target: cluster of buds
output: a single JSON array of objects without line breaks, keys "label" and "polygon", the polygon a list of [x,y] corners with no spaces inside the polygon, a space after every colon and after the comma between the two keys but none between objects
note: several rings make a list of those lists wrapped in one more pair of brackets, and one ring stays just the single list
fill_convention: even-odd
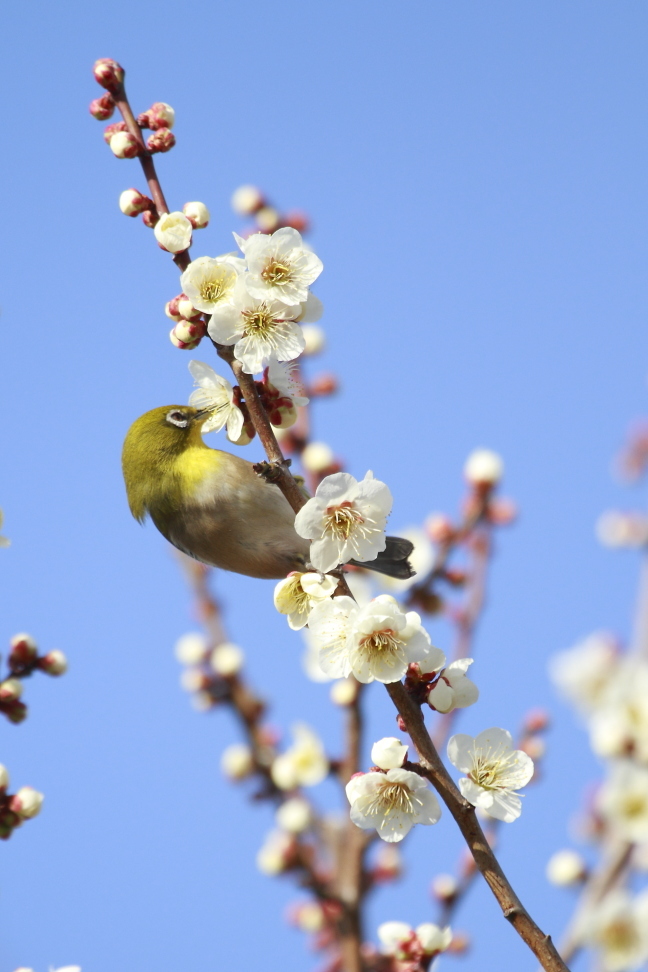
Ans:
[{"label": "cluster of buds", "polygon": [[[146,142],[146,147],[151,154],[169,151],[176,143],[175,137],[171,131],[175,118],[175,112],[171,106],[162,102],[156,102],[145,112],[139,115],[137,122],[139,129],[150,129],[151,133]],[[115,107],[115,96],[123,93],[124,70],[118,63],[110,59],[100,59],[95,64],[93,70],[95,79],[109,93],[90,102],[89,110],[93,117],[102,121],[109,119],[113,114]],[[142,141],[129,131],[125,122],[119,122],[108,126],[104,133],[104,138],[117,158],[135,158],[142,152]]]},{"label": "cluster of buds", "polygon": [[432,923],[421,924],[415,929],[405,922],[391,921],[379,925],[378,932],[382,955],[391,957],[390,972],[422,972],[428,968],[432,959],[438,954],[447,950],[452,940],[452,933],[449,927],[443,929]]},{"label": "cluster of buds", "polygon": [[67,660],[62,651],[55,650],[43,655],[38,655],[38,647],[32,636],[22,633],[11,638],[8,660],[9,676],[0,682],[0,710],[11,723],[18,724],[26,719],[28,712],[27,707],[21,700],[23,689],[21,679],[30,676],[37,671],[42,671],[52,676],[63,675],[67,669]]},{"label": "cluster of buds", "polygon": [[295,210],[282,215],[278,209],[269,202],[260,189],[251,185],[241,185],[232,195],[231,204],[234,211],[241,216],[254,218],[254,226],[241,235],[245,237],[257,232],[270,234],[283,227],[291,227],[302,233],[308,232],[310,224],[307,215],[301,211]]},{"label": "cluster of buds", "polygon": [[517,510],[511,500],[493,496],[504,474],[504,465],[500,456],[491,450],[477,449],[470,454],[464,466],[464,475],[469,487],[469,493],[464,503],[464,514],[468,517],[480,518],[496,526],[504,526],[513,522],[517,514]]},{"label": "cluster of buds", "polygon": [[8,793],[9,783],[9,774],[5,767],[0,764],[0,839],[6,840],[11,836],[12,832],[26,820],[37,816],[40,811],[44,795],[29,786],[22,787],[13,795]]},{"label": "cluster of buds", "polygon": [[176,324],[171,330],[169,336],[172,343],[175,347],[185,350],[191,350],[196,348],[206,333],[206,326],[201,313],[194,308],[186,294],[182,293],[175,297],[165,305],[165,314]]},{"label": "cluster of buds", "polygon": [[217,704],[230,698],[232,686],[244,664],[244,653],[236,644],[225,642],[212,647],[200,633],[191,633],[181,637],[176,644],[175,651],[177,660],[186,667],[181,676],[182,687],[193,694],[193,706],[200,711],[211,709]]}]

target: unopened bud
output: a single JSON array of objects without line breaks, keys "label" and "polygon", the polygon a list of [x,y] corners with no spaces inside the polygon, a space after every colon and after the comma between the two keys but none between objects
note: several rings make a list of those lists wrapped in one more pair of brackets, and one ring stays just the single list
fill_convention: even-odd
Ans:
[{"label": "unopened bud", "polygon": [[244,425],[244,426],[238,439],[232,440],[234,444],[240,446],[244,446],[250,443],[254,437],[255,433],[253,428],[249,428]]},{"label": "unopened bud", "polygon": [[506,526],[514,522],[518,515],[518,509],[515,503],[511,499],[505,498],[498,498],[491,501],[488,511],[488,517],[491,523],[497,526]]},{"label": "unopened bud", "polygon": [[334,463],[335,459],[333,451],[326,443],[320,442],[310,442],[301,454],[301,463],[306,470],[312,473],[317,473],[322,472],[327,469]]},{"label": "unopened bud", "polygon": [[324,329],[314,324],[304,324],[301,331],[305,341],[305,348],[303,353],[306,355],[315,355],[323,351],[326,342]]},{"label": "unopened bud", "polygon": [[0,703],[13,702],[21,697],[23,689],[22,683],[16,678],[10,678],[0,683]]},{"label": "unopened bud", "polygon": [[38,667],[47,674],[51,676],[59,676],[65,673],[68,668],[67,658],[63,652],[59,650],[54,650],[39,659],[38,663]]},{"label": "unopened bud", "polygon": [[469,951],[471,944],[471,939],[467,932],[461,931],[453,931],[452,935],[452,939],[446,951],[446,954],[462,955]]},{"label": "unopened bud", "polygon": [[336,705],[343,707],[353,704],[357,698],[358,684],[356,680],[352,678],[348,678],[335,681],[332,685],[330,691],[330,697],[332,702]]},{"label": "unopened bud", "polygon": [[207,643],[205,637],[200,633],[187,633],[179,638],[175,645],[174,651],[176,659],[182,664],[187,665],[196,665],[202,662],[206,653],[207,647]]},{"label": "unopened bud", "polygon": [[296,423],[298,416],[296,408],[292,402],[288,404],[283,404],[277,407],[273,408],[269,415],[270,422],[275,428],[286,429],[291,427]]},{"label": "unopened bud", "polygon": [[9,786],[10,779],[8,771],[4,765],[0,764],[0,791],[5,791]]},{"label": "unopened bud", "polygon": [[192,236],[192,226],[189,220],[183,213],[177,211],[163,214],[154,227],[154,235],[160,247],[171,253],[175,254],[186,251],[191,244]]},{"label": "unopened bud", "polygon": [[115,104],[111,95],[108,94],[92,101],[89,106],[90,114],[96,119],[102,121],[108,120],[113,114],[115,109]]},{"label": "unopened bud", "polygon": [[219,675],[223,677],[231,677],[237,674],[241,669],[244,663],[245,657],[243,651],[236,645],[232,643],[223,643],[214,648],[210,656],[210,664],[213,670]]},{"label": "unopened bud", "polygon": [[228,778],[238,781],[250,776],[254,770],[254,761],[251,749],[246,744],[235,744],[226,748],[223,753],[221,759],[221,770]]},{"label": "unopened bud", "polygon": [[291,865],[294,856],[295,844],[294,837],[282,831],[273,831],[268,835],[264,844],[258,852],[256,860],[259,870],[270,877],[282,873]]},{"label": "unopened bud", "polygon": [[303,832],[309,828],[312,822],[312,812],[309,802],[300,797],[295,797],[287,800],[278,808],[275,817],[278,826],[282,829],[290,833],[298,834]]},{"label": "unopened bud", "polygon": [[4,703],[0,703],[0,710],[11,724],[21,724],[28,716],[28,707],[19,700],[15,700]]},{"label": "unopened bud", "polygon": [[197,668],[187,668],[180,674],[180,682],[182,689],[188,692],[196,692],[201,691],[209,687],[210,681],[209,676]]},{"label": "unopened bud", "polygon": [[291,210],[283,217],[283,226],[292,227],[302,234],[306,233],[310,227],[310,222],[306,213],[298,210]]},{"label": "unopened bud", "polygon": [[14,636],[10,642],[10,651],[8,659],[9,668],[13,671],[18,670],[33,663],[37,655],[38,647],[34,639],[29,634],[21,633]]},{"label": "unopened bud", "polygon": [[497,485],[503,476],[504,468],[502,459],[497,453],[486,449],[479,449],[472,452],[466,461],[464,468],[464,475],[470,484],[477,486],[486,486],[491,487]]},{"label": "unopened bud", "polygon": [[208,225],[210,218],[210,212],[204,203],[195,201],[185,203],[182,210],[190,221],[194,229],[204,228]]},{"label": "unopened bud", "polygon": [[240,215],[250,215],[258,211],[264,204],[263,196],[259,189],[251,185],[242,185],[233,194],[231,198],[231,205],[234,211]]},{"label": "unopened bud", "polygon": [[168,152],[176,143],[175,135],[167,128],[161,128],[153,133],[147,138],[147,147],[151,153],[161,153]]},{"label": "unopened bud", "polygon": [[538,736],[533,735],[523,738],[519,744],[520,750],[524,752],[535,762],[543,758],[546,752],[546,744],[542,738]]},{"label": "unopened bud", "polygon": [[139,153],[140,147],[135,137],[129,132],[124,132],[120,131],[111,136],[110,143],[110,147],[113,153],[117,158],[126,159],[131,159],[136,157]]},{"label": "unopened bud", "polygon": [[[200,338],[193,340],[185,341],[180,339],[175,332],[175,327],[170,331],[169,335],[171,342],[174,346],[182,350],[191,350],[198,346],[200,342]],[[176,327],[182,327],[182,325],[176,325]]]},{"label": "unopened bud", "polygon": [[581,855],[570,849],[565,849],[554,854],[547,863],[546,872],[547,879],[553,884],[559,886],[568,886],[583,882],[587,874],[587,864]]},{"label": "unopened bud", "polygon": [[201,319],[201,312],[195,308],[185,294],[181,294],[177,299],[177,311],[181,318],[193,321]]},{"label": "unopened bud", "polygon": [[278,228],[279,224],[280,216],[277,210],[270,206],[264,206],[256,211],[256,216],[257,224],[261,232],[266,233],[271,233]]},{"label": "unopened bud", "polygon": [[309,386],[309,394],[315,397],[324,397],[333,394],[337,391],[339,386],[338,381],[335,375],[328,373],[316,375]]},{"label": "unopened bud", "polygon": [[93,73],[96,81],[103,87],[114,94],[119,90],[124,80],[125,72],[119,63],[114,60],[107,58],[103,58],[96,61],[93,67]]},{"label": "unopened bud", "polygon": [[321,904],[315,901],[302,903],[292,910],[292,920],[297,928],[308,934],[316,934],[324,929],[326,922],[326,916]]},{"label": "unopened bud", "polygon": [[119,198],[119,206],[122,213],[131,217],[135,217],[154,207],[153,200],[140,192],[136,189],[132,188],[122,192]]},{"label": "unopened bud", "polygon": [[160,217],[156,209],[152,210],[148,210],[142,214],[142,220],[145,225],[149,228],[154,229],[158,222]]},{"label": "unopened bud", "polygon": [[170,129],[174,126],[175,116],[174,109],[166,103],[156,101],[146,113],[148,121],[148,127],[154,131],[162,129]]},{"label": "unopened bud", "polygon": [[206,327],[203,321],[188,321],[182,318],[174,328],[175,337],[181,342],[186,343],[199,343],[201,339],[205,336],[206,331]]},{"label": "unopened bud", "polygon": [[41,809],[44,798],[43,794],[28,785],[19,789],[15,795],[9,800],[9,809],[25,820],[37,816]]},{"label": "unopened bud", "polygon": [[458,891],[458,881],[453,875],[447,874],[439,874],[433,879],[431,887],[431,892],[436,899],[441,902],[446,903],[454,899]]},{"label": "unopened bud", "polygon": [[450,520],[445,514],[439,513],[433,513],[428,516],[425,523],[425,527],[429,537],[434,543],[441,544],[446,544],[451,541],[454,535],[454,528]]},{"label": "unopened bud", "polygon": [[525,733],[536,733],[546,731],[550,724],[550,717],[548,712],[543,709],[533,709],[525,715],[523,723],[523,729]]},{"label": "unopened bud", "polygon": [[168,301],[165,305],[165,315],[178,324],[183,318],[179,313],[177,309],[177,298],[175,298],[171,301]]},{"label": "unopened bud", "polygon": [[127,132],[127,126],[125,122],[121,121],[110,124],[106,127],[103,133],[103,137],[106,144],[110,145],[110,141],[114,134],[121,132]]}]

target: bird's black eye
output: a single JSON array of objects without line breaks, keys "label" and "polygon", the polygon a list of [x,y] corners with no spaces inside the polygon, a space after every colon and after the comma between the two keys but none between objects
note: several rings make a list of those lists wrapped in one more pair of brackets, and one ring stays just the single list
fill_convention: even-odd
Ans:
[{"label": "bird's black eye", "polygon": [[166,418],[167,422],[179,428],[186,428],[189,420],[187,414],[179,410],[175,409],[167,413]]}]

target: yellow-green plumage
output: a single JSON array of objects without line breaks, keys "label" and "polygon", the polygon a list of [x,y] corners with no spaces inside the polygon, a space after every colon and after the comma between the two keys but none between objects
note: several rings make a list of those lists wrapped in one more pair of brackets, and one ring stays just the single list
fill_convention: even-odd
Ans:
[{"label": "yellow-green plumage", "polygon": [[146,413],[131,426],[124,443],[122,463],[129,505],[133,516],[141,522],[149,515],[160,532],[176,547],[207,564],[255,577],[280,578],[292,570],[304,570],[310,544],[294,531],[294,513],[279,489],[258,477],[250,463],[234,455],[207,447],[201,438],[201,427],[208,414],[186,406],[165,406]]}]

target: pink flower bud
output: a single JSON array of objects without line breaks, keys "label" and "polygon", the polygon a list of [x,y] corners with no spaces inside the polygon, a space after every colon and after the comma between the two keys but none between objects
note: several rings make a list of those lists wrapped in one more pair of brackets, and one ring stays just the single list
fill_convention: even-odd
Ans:
[{"label": "pink flower bud", "polygon": [[309,394],[314,397],[315,396],[321,397],[333,394],[339,389],[338,381],[335,375],[331,374],[322,374],[315,377],[309,386]]},{"label": "pink flower bud", "polygon": [[281,404],[274,408],[269,415],[270,421],[273,426],[280,429],[286,429],[291,427],[297,422],[297,411],[291,400],[283,399]]},{"label": "pink flower bud", "polygon": [[24,819],[29,819],[37,816],[40,811],[44,798],[43,794],[28,785],[19,789],[15,795],[9,800],[9,808],[20,817]]},{"label": "pink flower bud", "polygon": [[185,203],[182,210],[189,220],[195,229],[204,228],[208,225],[210,218],[210,214],[208,209],[202,202],[191,202]]},{"label": "pink flower bud", "polygon": [[177,311],[181,318],[192,321],[201,320],[201,312],[195,308],[185,294],[181,294],[177,299]]},{"label": "pink flower bud", "polygon": [[118,132],[127,132],[126,122],[120,121],[107,126],[104,130],[103,137],[105,141],[109,146],[112,136]]},{"label": "pink flower bud", "polygon": [[54,650],[39,659],[38,663],[38,667],[47,674],[51,676],[59,676],[65,673],[68,668],[67,658],[63,652],[59,650]]},{"label": "pink flower bud", "polygon": [[110,140],[110,147],[114,154],[117,158],[128,159],[134,158],[140,153],[140,147],[135,137],[129,132],[120,132],[115,133]]},{"label": "pink flower bud", "polygon": [[21,697],[23,689],[21,682],[16,678],[10,678],[0,683],[0,703],[13,702]]},{"label": "pink flower bud", "polygon": [[149,228],[154,229],[158,222],[160,217],[156,209],[152,210],[148,210],[142,214],[142,220],[145,225]]},{"label": "pink flower bud", "polygon": [[287,213],[283,219],[282,223],[284,226],[291,227],[295,229],[302,234],[306,233],[310,228],[310,221],[306,213],[298,210],[294,210]]},{"label": "pink flower bud", "polygon": [[[170,339],[173,345],[178,348],[184,350],[190,350],[198,346],[201,339],[191,340],[189,342],[183,341],[175,334],[175,328],[173,328],[169,334]],[[175,326],[181,326],[180,324]]]},{"label": "pink flower bud", "polygon": [[122,213],[131,217],[135,217],[154,207],[153,200],[140,192],[136,189],[132,188],[122,192],[119,199],[119,206]]},{"label": "pink flower bud", "polygon": [[166,103],[160,102],[155,102],[149,110],[145,113],[148,119],[148,127],[154,131],[156,131],[164,128],[169,129],[173,127],[175,119],[175,113],[173,108]]},{"label": "pink flower bud", "polygon": [[7,703],[0,703],[0,710],[12,724],[20,724],[27,718],[28,712],[27,706],[19,700],[15,700]]},{"label": "pink flower bud", "polygon": [[446,544],[450,542],[454,536],[454,528],[450,520],[445,514],[439,513],[432,513],[427,519],[425,525],[429,538],[434,542],[440,544]]},{"label": "pink flower bud", "polygon": [[206,326],[201,320],[197,321],[189,321],[182,319],[174,328],[175,337],[181,342],[188,343],[196,341],[200,341],[206,332]]},{"label": "pink flower bud", "polygon": [[165,304],[165,315],[178,324],[182,319],[182,315],[178,314],[177,305],[178,298],[177,297],[170,301]]},{"label": "pink flower bud", "polygon": [[137,116],[136,120],[139,127],[143,129],[147,129],[151,127],[148,112],[144,112]]},{"label": "pink flower bud", "polygon": [[96,119],[102,121],[109,119],[113,114],[115,109],[115,105],[112,97],[109,93],[97,99],[95,99],[90,103],[89,110],[91,115]]},{"label": "pink flower bud", "polygon": [[29,665],[35,661],[38,649],[35,640],[27,634],[21,633],[14,636],[10,642],[10,651],[8,661],[9,667],[13,672]]},{"label": "pink flower bud", "polygon": [[123,82],[125,74],[124,69],[114,60],[107,58],[103,58],[96,61],[93,67],[93,73],[96,81],[103,87],[114,94],[119,90]]},{"label": "pink flower bud", "polygon": [[149,136],[146,143],[148,148],[151,153],[166,152],[170,150],[176,143],[175,137],[169,129],[165,128],[161,128]]}]

